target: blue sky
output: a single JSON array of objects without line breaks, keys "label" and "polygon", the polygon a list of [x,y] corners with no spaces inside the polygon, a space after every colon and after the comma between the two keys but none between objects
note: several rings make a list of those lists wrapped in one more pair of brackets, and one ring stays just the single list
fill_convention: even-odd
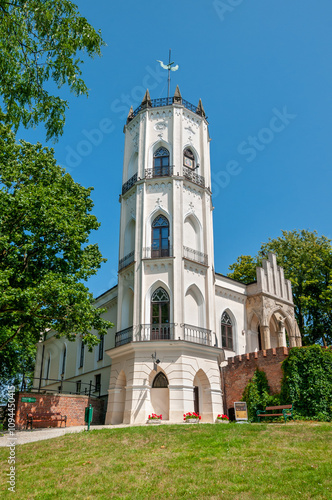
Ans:
[{"label": "blue sky", "polygon": [[[61,95],[69,97],[70,106],[63,135],[54,147],[58,163],[66,167],[76,181],[86,186],[93,186],[94,212],[102,226],[92,237],[90,241],[97,242],[107,262],[88,283],[95,297],[117,283],[119,220],[120,208],[118,197],[121,190],[124,140],[123,126],[131,103],[134,108],[141,102],[146,86],[150,88],[151,98],[167,96],[167,72],[158,69],[157,59],[167,61],[169,48],[180,69],[172,75],[172,93],[178,83],[183,97],[195,105],[201,97],[210,124],[214,214],[215,270],[224,274],[239,255],[255,254],[262,243],[281,234],[281,230],[310,229],[331,238],[331,198],[332,60],[332,4],[330,0],[315,2],[308,0],[238,0],[210,1],[186,0],[117,2],[104,0],[76,2],[81,12],[95,28],[101,29],[107,47],[103,48],[103,57],[85,62],[82,74],[90,90],[89,98],[77,98],[61,90]],[[19,136],[33,142],[46,142],[42,128],[32,131],[20,131]]]}]

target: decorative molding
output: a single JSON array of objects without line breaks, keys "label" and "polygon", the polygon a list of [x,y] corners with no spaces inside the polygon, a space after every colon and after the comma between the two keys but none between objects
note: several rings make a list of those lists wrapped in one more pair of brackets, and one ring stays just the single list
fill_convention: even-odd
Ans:
[{"label": "decorative molding", "polygon": [[184,269],[188,272],[193,274],[194,275],[206,276],[206,268],[202,267],[198,265],[192,264],[194,263],[189,263],[185,261],[184,264]]},{"label": "decorative molding", "polygon": [[150,183],[150,181],[147,185],[147,192],[150,193],[164,192],[171,189],[172,185],[172,183],[171,182],[165,183],[164,182],[160,183]]},{"label": "decorative molding", "polygon": [[235,301],[239,303],[244,304],[246,301],[246,296],[244,296],[232,290],[228,290],[224,288],[222,288],[217,285],[216,288],[216,296],[218,296],[231,300]]},{"label": "decorative molding", "polygon": [[168,123],[165,121],[161,121],[157,122],[154,126],[154,129],[157,131],[161,131],[165,130],[168,126]]}]

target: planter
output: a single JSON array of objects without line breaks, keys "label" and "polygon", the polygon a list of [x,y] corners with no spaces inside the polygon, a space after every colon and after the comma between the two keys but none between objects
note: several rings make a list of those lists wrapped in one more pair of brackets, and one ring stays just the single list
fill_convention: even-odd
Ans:
[{"label": "planter", "polygon": [[150,425],[157,424],[161,424],[161,420],[159,419],[149,419],[151,420],[147,420],[147,424],[152,424]]},{"label": "planter", "polygon": [[194,424],[199,423],[199,418],[190,418],[188,419],[187,419],[183,422],[185,423]]},{"label": "planter", "polygon": [[229,420],[221,419],[216,419],[215,423],[225,424],[229,424]]}]

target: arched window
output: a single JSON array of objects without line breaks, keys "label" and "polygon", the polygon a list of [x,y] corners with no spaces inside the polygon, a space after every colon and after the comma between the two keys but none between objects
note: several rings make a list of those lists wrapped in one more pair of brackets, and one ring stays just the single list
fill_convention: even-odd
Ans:
[{"label": "arched window", "polygon": [[162,340],[170,338],[169,315],[170,311],[170,302],[168,293],[160,286],[153,294],[151,298],[151,340]]},{"label": "arched window", "polygon": [[153,177],[168,176],[170,175],[169,156],[169,152],[166,148],[162,147],[161,147],[155,151],[153,161]]},{"label": "arched window", "polygon": [[168,386],[168,382],[167,378],[163,372],[159,372],[156,376],[153,381],[152,388],[167,388]]},{"label": "arched window", "polygon": [[61,375],[64,375],[65,374],[66,360],[66,346],[64,346],[63,354],[62,358],[62,362]]},{"label": "arched window", "polygon": [[222,347],[230,350],[234,350],[233,341],[233,329],[231,320],[229,316],[226,311],[222,314],[221,323],[222,345]]},{"label": "arched window", "polygon": [[154,220],[152,224],[152,232],[151,241],[152,239],[151,258],[165,257],[169,255],[169,223],[166,217],[159,215]]},{"label": "arched window", "polygon": [[195,168],[195,159],[194,155],[190,149],[188,148],[187,147],[184,151],[183,155],[183,165],[186,167],[193,169]]}]

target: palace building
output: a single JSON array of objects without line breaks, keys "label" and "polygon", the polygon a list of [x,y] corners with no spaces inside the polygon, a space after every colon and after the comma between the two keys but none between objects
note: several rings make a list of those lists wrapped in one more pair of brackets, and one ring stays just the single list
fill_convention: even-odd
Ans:
[{"label": "palace building", "polygon": [[91,391],[107,400],[106,424],[144,423],[151,412],[162,414],[165,421],[180,422],[185,412],[197,410],[205,422],[213,422],[219,413],[226,412],[220,369],[229,357],[276,347],[301,345],[301,336],[295,320],[291,285],[277,264],[275,255],[270,254],[261,268],[257,268],[257,282],[246,285],[217,273],[214,268],[213,215],[210,161],[210,138],[206,116],[201,100],[196,107],[183,99],[177,86],[174,97],[151,100],[148,90],[141,104],[135,111],[131,108],[124,128],[125,138],[120,224],[118,284],[96,299],[95,306],[108,309],[104,317],[116,324],[92,352],[88,352],[81,340],[70,342],[64,338],[57,339],[53,331],[48,332],[44,341],[39,343],[35,374],[35,385],[46,391],[55,390],[77,393]]}]

